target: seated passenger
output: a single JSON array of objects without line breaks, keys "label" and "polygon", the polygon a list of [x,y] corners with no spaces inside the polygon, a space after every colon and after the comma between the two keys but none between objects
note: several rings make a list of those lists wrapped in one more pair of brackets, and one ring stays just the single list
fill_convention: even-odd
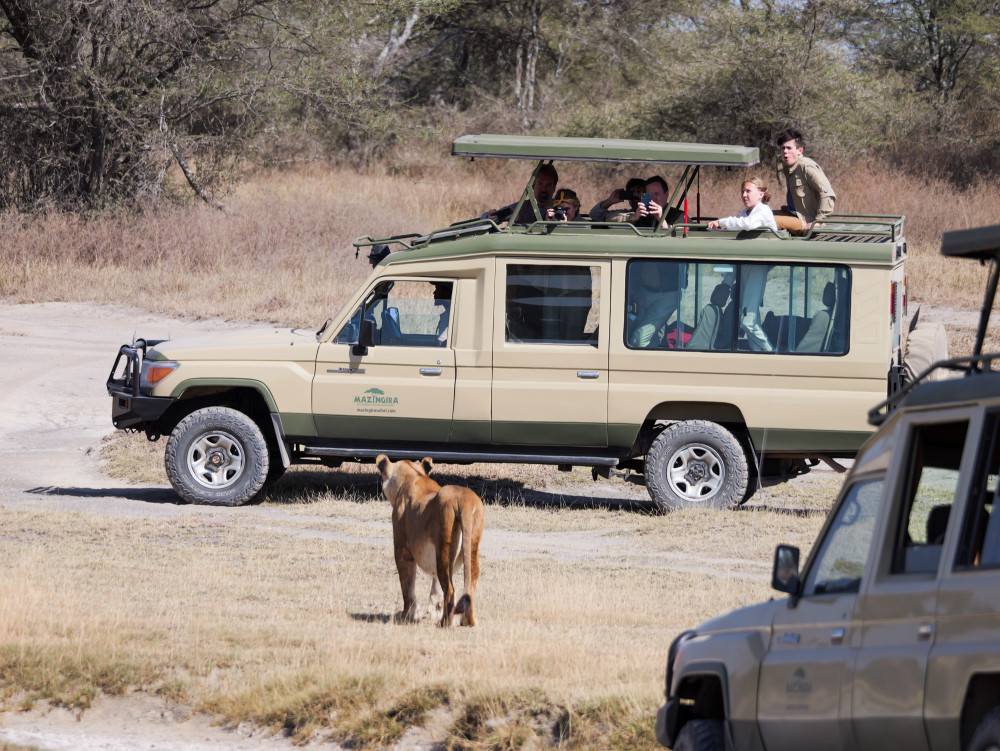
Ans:
[{"label": "seated passenger", "polygon": [[681,264],[665,261],[644,261],[632,264],[629,281],[629,308],[627,328],[627,341],[629,346],[635,348],[659,348],[670,317],[677,311],[681,287],[686,287],[686,274],[682,274]]},{"label": "seated passenger", "polygon": [[746,180],[742,184],[741,197],[745,207],[738,215],[721,218],[708,223],[708,229],[717,229],[741,231],[759,229],[770,229],[776,232],[778,228],[772,211],[769,205],[770,197],[766,184],[761,178],[756,177]]},{"label": "seated passenger", "polygon": [[[623,189],[615,189],[609,196],[598,203],[590,210],[589,215],[593,221],[622,222],[627,222],[636,211],[641,194],[645,192],[645,180],[641,178],[630,178]],[[626,201],[630,208],[612,211],[611,207]]]},{"label": "seated passenger", "polygon": [[654,176],[646,179],[645,190],[649,197],[648,203],[644,196],[637,205],[630,219],[631,223],[638,227],[655,227],[662,221],[661,227],[665,229],[669,227],[664,215],[666,209],[669,203],[669,189],[668,184],[662,176]]},{"label": "seated passenger", "polygon": [[[550,205],[558,183],[558,172],[552,164],[544,164],[539,169],[534,181],[533,188],[534,196],[543,217]],[[517,205],[516,201],[503,207],[485,212],[480,218],[489,219],[499,224],[505,221],[509,221],[510,217]],[[530,201],[525,200],[520,212],[513,224],[527,224],[536,220]]]},{"label": "seated passenger", "polygon": [[556,194],[553,200],[553,206],[545,211],[545,219],[549,221],[575,221],[578,217],[581,204],[577,195],[573,190],[567,189],[561,189]]}]

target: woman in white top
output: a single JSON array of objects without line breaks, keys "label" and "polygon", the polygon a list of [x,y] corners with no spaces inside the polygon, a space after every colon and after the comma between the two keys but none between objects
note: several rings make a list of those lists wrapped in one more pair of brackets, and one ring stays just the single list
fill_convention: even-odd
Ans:
[{"label": "woman in white top", "polygon": [[[740,325],[750,351],[771,352],[775,349],[761,326],[759,312],[770,266],[759,264],[742,264],[740,294],[740,306],[743,310]],[[770,197],[766,185],[761,178],[757,177],[743,181],[741,195],[745,208],[737,216],[721,218],[709,223],[707,228],[739,231],[761,229],[770,229],[777,233],[777,227],[772,210],[768,204]],[[726,274],[723,281],[732,286],[735,281],[734,275]]]},{"label": "woman in white top", "polygon": [[719,229],[737,231],[760,229],[770,229],[777,232],[777,227],[772,210],[768,205],[770,198],[766,185],[761,178],[756,177],[743,182],[741,195],[745,208],[736,216],[722,218],[712,221],[707,225],[709,229]]}]

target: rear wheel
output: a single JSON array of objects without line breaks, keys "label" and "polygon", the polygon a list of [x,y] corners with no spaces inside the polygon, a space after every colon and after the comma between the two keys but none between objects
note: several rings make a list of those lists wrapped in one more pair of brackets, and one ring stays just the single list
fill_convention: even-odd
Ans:
[{"label": "rear wheel", "polygon": [[980,723],[967,747],[967,751],[1000,751],[1000,707],[997,707],[987,714]]},{"label": "rear wheel", "polygon": [[728,508],[738,505],[746,499],[749,472],[746,457],[741,446],[733,434],[718,424],[708,421],[695,420],[678,422],[664,429],[653,442],[647,453],[644,472],[648,491],[653,501],[663,511],[690,508]]},{"label": "rear wheel", "polygon": [[725,742],[723,723],[719,720],[702,720],[690,720],[681,730],[673,747],[673,751],[725,751]]},{"label": "rear wheel", "polygon": [[266,442],[259,428],[253,420],[243,413],[233,409],[221,407],[210,407],[195,411],[179,422],[168,439],[165,454],[165,468],[172,486],[183,499],[191,503],[227,506],[239,506],[251,500],[261,489],[269,473],[269,454]]}]

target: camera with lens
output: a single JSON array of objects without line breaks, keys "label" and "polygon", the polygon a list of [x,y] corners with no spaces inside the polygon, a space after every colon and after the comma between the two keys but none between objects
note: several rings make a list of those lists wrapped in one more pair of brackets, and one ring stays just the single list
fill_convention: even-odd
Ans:
[{"label": "camera with lens", "polygon": [[619,189],[620,201],[624,201],[632,203],[637,203],[640,198],[640,194],[636,191],[629,190],[622,188],[624,189]]},{"label": "camera with lens", "polygon": [[567,212],[565,208],[558,207],[553,210],[553,218],[559,221],[563,221],[567,219]]},{"label": "camera with lens", "polygon": [[513,213],[513,206],[506,206],[495,211],[496,219],[495,221],[498,223],[505,221],[510,218]]}]

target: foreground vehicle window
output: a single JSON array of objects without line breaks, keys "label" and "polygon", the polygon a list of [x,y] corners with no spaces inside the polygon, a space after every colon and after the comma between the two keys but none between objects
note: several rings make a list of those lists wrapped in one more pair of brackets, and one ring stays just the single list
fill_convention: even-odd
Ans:
[{"label": "foreground vehicle window", "polygon": [[856,484],[848,492],[848,496],[840,507],[825,539],[821,550],[805,581],[804,595],[816,595],[841,592],[858,592],[870,548],[884,481],[880,479]]}]

